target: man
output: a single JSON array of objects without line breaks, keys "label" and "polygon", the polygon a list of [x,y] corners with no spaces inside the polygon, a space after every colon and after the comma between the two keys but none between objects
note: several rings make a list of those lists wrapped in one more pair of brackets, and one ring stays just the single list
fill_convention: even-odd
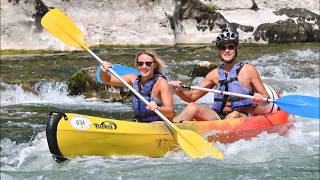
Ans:
[{"label": "man", "polygon": [[263,100],[264,97],[268,98],[267,92],[261,80],[258,72],[254,66],[240,62],[237,58],[237,47],[239,43],[238,33],[230,31],[226,29],[222,29],[215,42],[219,52],[223,64],[217,68],[208,73],[199,86],[206,88],[212,88],[216,85],[219,90],[249,95],[253,95],[254,99],[246,99],[220,94],[215,94],[212,108],[207,107],[194,103],[196,101],[208,93],[208,92],[199,90],[185,91],[181,86],[181,81],[172,81],[172,85],[177,95],[183,100],[189,103],[185,109],[175,118],[174,122],[178,122],[196,120],[202,121],[211,120],[234,118],[249,116],[254,114],[254,111],[257,105],[263,105],[267,104]]}]

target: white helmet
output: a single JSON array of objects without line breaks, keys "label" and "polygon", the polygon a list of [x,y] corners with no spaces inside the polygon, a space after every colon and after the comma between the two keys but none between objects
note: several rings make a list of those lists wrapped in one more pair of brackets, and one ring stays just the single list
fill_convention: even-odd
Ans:
[{"label": "white helmet", "polygon": [[236,32],[229,31],[229,30],[225,28],[223,29],[222,29],[220,34],[217,37],[215,43],[217,48],[218,48],[222,45],[229,42],[234,43],[235,43],[235,46],[237,46],[239,42],[239,36],[238,32],[234,31]]}]

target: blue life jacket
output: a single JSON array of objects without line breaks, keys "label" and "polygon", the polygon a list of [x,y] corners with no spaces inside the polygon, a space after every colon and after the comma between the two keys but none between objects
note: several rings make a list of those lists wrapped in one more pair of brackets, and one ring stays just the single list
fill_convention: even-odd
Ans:
[{"label": "blue life jacket", "polygon": [[[228,74],[227,75],[224,71],[224,66],[220,65],[218,70],[219,78],[219,84],[217,88],[221,91],[226,91],[231,92],[248,95],[253,95],[254,91],[241,86],[237,76],[244,64],[244,63],[240,62],[232,67],[232,68]],[[240,109],[244,107],[250,107],[255,108],[256,106],[250,99],[242,98],[220,94],[215,94],[214,97],[214,102],[212,108],[214,110],[219,114],[223,112],[223,109],[228,101],[231,102],[231,108],[232,110],[236,110]]]},{"label": "blue life jacket", "polygon": [[[154,111],[146,109],[146,107],[147,105],[136,96],[134,94],[133,99],[133,101],[132,102],[135,116],[135,120],[136,119],[142,122],[147,122],[160,121],[162,120]],[[137,79],[135,80],[133,84],[133,88],[143,96],[148,102],[152,101],[151,96],[153,87],[155,83],[158,79],[160,77],[167,78],[161,73],[156,73],[151,79],[147,81],[143,88],[142,89],[140,85],[141,75],[138,75]]]}]

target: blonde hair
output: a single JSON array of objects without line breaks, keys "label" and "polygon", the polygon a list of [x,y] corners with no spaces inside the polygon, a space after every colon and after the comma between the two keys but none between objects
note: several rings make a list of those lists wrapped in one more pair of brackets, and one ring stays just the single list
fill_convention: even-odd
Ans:
[{"label": "blonde hair", "polygon": [[149,49],[143,49],[141,50],[137,53],[137,54],[135,58],[135,64],[137,67],[137,64],[139,56],[144,54],[149,56],[153,58],[154,63],[158,64],[157,65],[156,69],[155,70],[159,72],[160,71],[168,71],[166,70],[166,66],[165,64],[161,59],[157,57],[156,53],[153,52]]}]

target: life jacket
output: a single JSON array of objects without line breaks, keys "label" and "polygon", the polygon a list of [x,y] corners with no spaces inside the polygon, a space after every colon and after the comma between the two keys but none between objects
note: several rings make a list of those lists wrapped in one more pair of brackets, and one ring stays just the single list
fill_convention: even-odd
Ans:
[{"label": "life jacket", "polygon": [[[220,65],[218,70],[219,78],[219,84],[217,88],[221,91],[226,91],[231,92],[248,95],[253,95],[254,91],[246,88],[240,85],[240,83],[237,77],[240,71],[244,64],[244,63],[240,62],[232,67],[232,68],[228,74],[224,72],[224,65]],[[223,113],[223,110],[227,102],[227,101],[231,102],[231,108],[233,111],[245,107],[250,107],[254,108],[256,107],[255,103],[254,105],[251,100],[246,98],[241,98],[233,96],[230,96],[222,94],[215,94],[214,97],[214,102],[212,108],[214,110],[219,114]]]},{"label": "life jacket", "polygon": [[[135,116],[134,118],[142,122],[147,122],[160,121],[162,120],[154,111],[146,109],[147,105],[136,96],[134,94],[132,103],[133,107]],[[151,96],[153,87],[155,83],[158,79],[160,77],[162,77],[166,79],[165,75],[161,73],[156,73],[151,79],[147,81],[143,88],[142,89],[140,85],[141,75],[138,75],[137,79],[135,80],[133,84],[133,88],[143,96],[148,102],[152,101],[152,100]]]}]

